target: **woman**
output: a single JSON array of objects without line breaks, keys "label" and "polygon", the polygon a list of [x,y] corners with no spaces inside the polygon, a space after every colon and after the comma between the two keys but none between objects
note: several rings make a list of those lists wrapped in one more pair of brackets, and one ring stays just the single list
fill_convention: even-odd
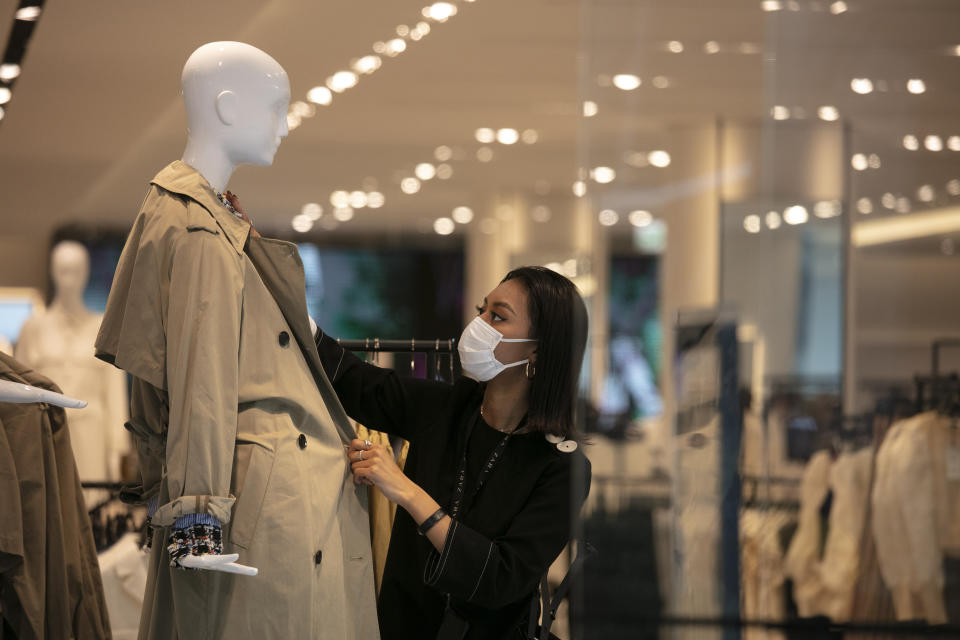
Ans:
[{"label": "woman", "polygon": [[465,329],[458,348],[466,376],[449,385],[397,376],[394,372],[364,363],[321,332],[316,341],[325,370],[348,414],[365,426],[403,437],[411,443],[404,472],[381,447],[354,439],[348,453],[357,482],[378,486],[387,498],[402,507],[396,514],[378,605],[382,638],[512,638],[525,623],[539,578],[561,552],[570,537],[571,523],[585,498],[590,466],[579,450],[572,416],[587,330],[586,309],[573,284],[563,276],[541,267],[523,267],[510,272],[477,309],[479,314]]}]

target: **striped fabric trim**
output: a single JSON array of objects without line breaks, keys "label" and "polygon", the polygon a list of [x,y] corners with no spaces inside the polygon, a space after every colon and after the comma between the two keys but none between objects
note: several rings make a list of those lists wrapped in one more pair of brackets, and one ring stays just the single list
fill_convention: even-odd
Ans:
[{"label": "striped fabric trim", "polygon": [[184,529],[194,525],[200,524],[221,527],[220,521],[215,517],[206,513],[194,513],[180,516],[176,519],[173,526],[176,529]]}]

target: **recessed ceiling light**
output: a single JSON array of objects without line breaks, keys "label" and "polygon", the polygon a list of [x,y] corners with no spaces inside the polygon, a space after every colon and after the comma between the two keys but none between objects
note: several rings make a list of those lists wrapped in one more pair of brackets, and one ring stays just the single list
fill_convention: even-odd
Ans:
[{"label": "recessed ceiling light", "polygon": [[475,139],[479,142],[483,144],[489,144],[493,143],[496,139],[496,133],[493,129],[489,128],[481,128],[476,130],[475,135]]},{"label": "recessed ceiling light", "polygon": [[417,178],[423,181],[427,181],[433,179],[436,175],[436,168],[431,163],[420,163],[415,168],[414,173]]},{"label": "recessed ceiling light", "polygon": [[850,84],[852,90],[856,93],[863,95],[871,93],[874,89],[873,82],[868,78],[853,78]]},{"label": "recessed ceiling light", "polygon": [[314,222],[309,216],[302,214],[293,217],[291,225],[293,229],[299,233],[305,233],[309,231],[313,228]]},{"label": "recessed ceiling light", "polygon": [[630,224],[636,227],[645,227],[650,225],[653,221],[653,216],[649,211],[643,210],[634,210],[628,216],[628,220]]},{"label": "recessed ceiling light", "polygon": [[474,212],[470,207],[464,206],[459,206],[454,209],[452,213],[452,219],[459,224],[468,224],[474,219]]},{"label": "recessed ceiling light", "polygon": [[41,7],[37,6],[29,6],[18,9],[15,15],[15,19],[23,21],[34,21],[41,15]]},{"label": "recessed ceiling light", "polygon": [[383,207],[385,203],[385,197],[383,193],[376,191],[372,191],[367,194],[367,206],[372,209],[377,209]]},{"label": "recessed ceiling light", "polygon": [[515,144],[519,139],[519,134],[516,129],[508,128],[502,128],[497,131],[497,141],[502,144],[507,145]]},{"label": "recessed ceiling light", "polygon": [[302,207],[301,214],[307,217],[311,220],[314,221],[318,219],[322,216],[323,210],[322,206],[318,203],[311,202],[306,204]]},{"label": "recessed ceiling light", "polygon": [[445,217],[440,217],[435,220],[433,226],[434,231],[439,235],[448,235],[452,234],[455,228],[455,223],[451,218]]},{"label": "recessed ceiling light", "polygon": [[918,95],[923,94],[926,90],[926,86],[924,80],[917,78],[912,78],[907,81],[907,90],[912,94]]},{"label": "recessed ceiling light", "polygon": [[339,71],[329,78],[328,78],[326,83],[328,88],[337,93],[341,93],[355,86],[358,81],[358,77],[354,72],[348,71]]},{"label": "recessed ceiling light", "polygon": [[614,76],[612,81],[614,86],[624,91],[631,91],[641,86],[641,80],[638,76],[631,74],[618,74]]},{"label": "recessed ceiling light", "polygon": [[788,224],[793,225],[798,225],[806,223],[809,219],[809,215],[807,209],[801,205],[794,205],[785,209],[783,216],[784,221]]},{"label": "recessed ceiling light", "polygon": [[616,179],[616,171],[610,167],[602,166],[594,168],[591,172],[591,176],[593,180],[600,184],[607,184]]},{"label": "recessed ceiling light", "polygon": [[839,119],[839,111],[835,106],[829,105],[823,105],[818,108],[818,117],[825,121],[835,121]]},{"label": "recessed ceiling light", "polygon": [[759,216],[754,214],[744,217],[743,226],[748,233],[755,234],[761,232],[761,220]]},{"label": "recessed ceiling light", "polygon": [[330,200],[330,204],[335,208],[341,208],[349,206],[350,192],[339,190],[331,193]]},{"label": "recessed ceiling light", "polygon": [[619,214],[615,211],[611,209],[604,209],[598,215],[598,219],[601,225],[606,226],[614,226],[619,220]]},{"label": "recessed ceiling light", "polygon": [[847,3],[842,0],[837,0],[830,4],[830,12],[835,15],[845,13],[848,9]]},{"label": "recessed ceiling light", "polygon": [[666,151],[660,150],[656,150],[649,153],[647,157],[649,163],[655,167],[662,168],[669,166],[671,163],[671,155]]},{"label": "recessed ceiling light", "polygon": [[21,68],[19,64],[2,64],[0,67],[0,80],[8,82],[17,78],[21,72]]}]

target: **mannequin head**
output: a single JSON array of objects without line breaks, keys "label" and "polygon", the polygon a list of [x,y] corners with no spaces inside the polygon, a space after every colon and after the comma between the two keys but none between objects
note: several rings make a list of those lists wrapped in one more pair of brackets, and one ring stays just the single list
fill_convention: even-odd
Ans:
[{"label": "mannequin head", "polygon": [[254,47],[240,42],[214,42],[203,45],[191,54],[182,71],[182,91],[188,123],[188,142],[184,160],[203,174],[216,189],[222,190],[234,168],[242,164],[266,166],[271,164],[281,140],[288,132],[286,118],[290,97],[289,80],[285,71],[271,56]]},{"label": "mannequin head", "polygon": [[89,278],[89,255],[87,249],[78,242],[69,240],[58,243],[54,248],[51,255],[51,276],[54,286],[54,299],[70,301],[81,299]]}]

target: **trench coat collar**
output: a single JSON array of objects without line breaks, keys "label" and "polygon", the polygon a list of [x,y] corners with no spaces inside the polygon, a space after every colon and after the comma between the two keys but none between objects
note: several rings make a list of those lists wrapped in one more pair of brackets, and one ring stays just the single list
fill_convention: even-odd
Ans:
[{"label": "trench coat collar", "polygon": [[153,179],[151,183],[167,191],[187,197],[198,203],[208,211],[239,254],[243,252],[250,230],[249,223],[236,217],[222,204],[214,190],[203,176],[196,170],[180,160],[176,160],[159,172]]}]

